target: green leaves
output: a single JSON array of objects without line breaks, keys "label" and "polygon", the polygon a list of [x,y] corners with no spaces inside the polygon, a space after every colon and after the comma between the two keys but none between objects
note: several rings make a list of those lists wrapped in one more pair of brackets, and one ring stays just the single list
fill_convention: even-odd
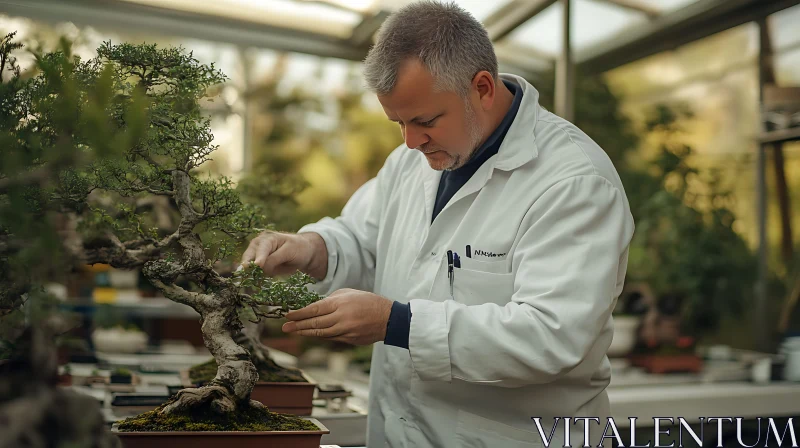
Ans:
[{"label": "green leaves", "polygon": [[248,297],[242,299],[241,306],[254,308],[257,315],[260,308],[265,310],[274,307],[278,307],[281,314],[293,310],[305,307],[316,301],[322,299],[320,295],[306,289],[306,285],[316,283],[313,278],[301,272],[297,272],[283,281],[278,281],[266,276],[261,268],[252,263],[247,267],[234,273],[234,281],[238,283],[241,289],[253,291]]}]

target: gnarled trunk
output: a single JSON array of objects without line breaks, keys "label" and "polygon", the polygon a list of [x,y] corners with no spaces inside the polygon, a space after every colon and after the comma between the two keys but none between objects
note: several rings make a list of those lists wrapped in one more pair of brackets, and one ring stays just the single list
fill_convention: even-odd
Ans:
[{"label": "gnarled trunk", "polygon": [[213,356],[218,366],[217,374],[211,382],[199,388],[191,388],[180,391],[173,402],[163,408],[163,412],[169,413],[185,411],[193,407],[208,405],[218,413],[234,412],[243,406],[261,406],[261,404],[250,400],[250,395],[258,379],[258,373],[247,350],[237,343],[233,337],[241,331],[241,323],[234,307],[220,305],[206,309],[201,308],[202,324],[201,328],[205,344]]}]

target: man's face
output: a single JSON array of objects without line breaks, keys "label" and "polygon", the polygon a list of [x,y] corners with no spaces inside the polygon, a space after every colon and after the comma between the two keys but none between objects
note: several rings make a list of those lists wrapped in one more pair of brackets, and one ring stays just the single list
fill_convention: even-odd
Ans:
[{"label": "man's face", "polygon": [[388,118],[399,123],[406,144],[409,148],[418,150],[424,153],[432,170],[454,170],[464,165],[483,141],[482,125],[476,113],[477,106],[453,92],[434,92],[434,79],[419,61],[411,59],[405,62],[399,71],[396,86],[388,95],[377,96]]}]

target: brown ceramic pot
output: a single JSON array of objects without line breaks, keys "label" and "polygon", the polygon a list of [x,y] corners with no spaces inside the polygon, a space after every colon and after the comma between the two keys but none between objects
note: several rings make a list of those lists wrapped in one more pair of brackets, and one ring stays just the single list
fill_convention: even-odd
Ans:
[{"label": "brown ceramic pot", "polygon": [[313,396],[316,385],[310,382],[257,382],[251,394],[251,399],[258,401],[268,407],[271,412],[284,413],[302,416],[311,416]]},{"label": "brown ceramic pot", "polygon": [[319,430],[303,431],[268,431],[258,432],[236,431],[178,431],[156,432],[120,432],[115,424],[111,431],[119,437],[124,448],[168,448],[181,447],[204,448],[218,448],[222,446],[228,446],[240,448],[261,448],[265,447],[276,448],[319,448],[322,436],[329,433],[328,429],[318,421],[312,418],[308,419],[317,426]]},{"label": "brown ceramic pot", "polygon": [[[303,372],[303,378],[306,378],[307,382],[257,382],[251,394],[251,399],[258,401],[265,405],[271,412],[291,414],[301,416],[307,416],[311,415],[313,407],[313,397],[316,386]],[[185,387],[198,387],[189,380],[188,371],[181,372],[182,381]]]}]

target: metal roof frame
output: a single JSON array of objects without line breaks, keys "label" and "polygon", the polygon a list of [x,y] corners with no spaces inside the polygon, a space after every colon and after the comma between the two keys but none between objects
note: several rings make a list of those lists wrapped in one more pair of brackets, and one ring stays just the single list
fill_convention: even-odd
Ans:
[{"label": "metal roof frame", "polygon": [[234,19],[115,0],[0,0],[0,12],[15,16],[21,16],[49,22],[70,22],[102,28],[134,30],[221,42],[244,46],[251,46],[356,61],[362,61],[368,49],[361,31],[375,27],[368,23],[354,29],[353,40],[340,39],[322,34]]},{"label": "metal roof frame", "polygon": [[[272,49],[361,62],[367,53],[375,33],[390,12],[383,10],[367,14],[348,39],[284,27],[116,0],[0,0],[0,12],[52,22],[69,21],[79,24],[116,29],[126,29]],[[701,0],[668,14],[658,15],[654,9],[634,0],[599,0],[619,7],[644,12],[651,20],[641,26],[628,30],[575,55],[575,65],[585,74],[600,73],[660,52],[671,50],[703,38],[799,4],[800,0]],[[560,0],[511,0],[483,20],[491,38],[500,46],[508,47],[510,43],[505,38],[517,28]],[[541,60],[539,64],[524,64],[518,53],[506,50],[498,53],[501,64],[525,71],[524,75],[536,76],[542,65],[552,66],[557,59],[530,48],[526,53]]]},{"label": "metal roof frame", "polygon": [[668,51],[743,24],[755,21],[781,10],[800,4],[800,0],[701,0],[669,14],[663,15],[635,29],[627,30],[608,40],[582,52],[577,55],[577,63],[582,73],[586,74],[601,73],[664,51]]}]

